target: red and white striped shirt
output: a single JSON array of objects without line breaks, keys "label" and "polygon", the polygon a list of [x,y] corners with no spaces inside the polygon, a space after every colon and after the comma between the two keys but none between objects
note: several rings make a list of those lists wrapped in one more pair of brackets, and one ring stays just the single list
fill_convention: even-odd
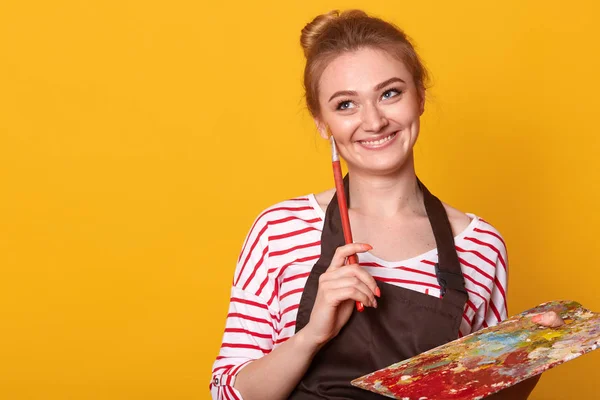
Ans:
[{"label": "red and white striped shirt", "polygon": [[[304,197],[284,201],[267,209],[259,215],[247,236],[237,263],[232,286],[229,311],[220,352],[214,364],[210,388],[213,399],[226,400],[243,399],[233,385],[236,374],[250,362],[267,354],[294,334],[296,317],[303,289],[312,268],[320,256],[320,238],[325,216],[313,194]],[[495,325],[507,317],[506,297],[507,283],[507,255],[504,241],[496,229],[475,214],[466,214],[472,219],[467,228],[455,237],[455,244],[469,296],[458,335],[463,336],[484,327]],[[358,254],[359,262],[375,279],[438,297],[441,291],[433,268],[438,259],[436,248],[423,254],[403,261],[391,262],[380,259],[369,253]]]}]

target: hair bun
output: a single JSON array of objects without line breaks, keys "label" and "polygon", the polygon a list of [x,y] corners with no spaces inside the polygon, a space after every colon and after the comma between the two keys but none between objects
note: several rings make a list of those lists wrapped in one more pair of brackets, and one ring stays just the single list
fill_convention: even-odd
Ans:
[{"label": "hair bun", "polygon": [[322,33],[336,20],[341,19],[363,18],[369,16],[364,11],[356,9],[352,9],[341,12],[338,10],[332,10],[326,13],[319,15],[316,17],[302,29],[301,33],[300,44],[304,51],[305,57],[307,57],[316,42],[318,37]]},{"label": "hair bun", "polygon": [[305,57],[307,57],[314,45],[318,36],[325,31],[326,27],[334,20],[338,18],[340,14],[339,10],[333,10],[317,16],[302,29],[300,40],[301,47],[303,48]]}]

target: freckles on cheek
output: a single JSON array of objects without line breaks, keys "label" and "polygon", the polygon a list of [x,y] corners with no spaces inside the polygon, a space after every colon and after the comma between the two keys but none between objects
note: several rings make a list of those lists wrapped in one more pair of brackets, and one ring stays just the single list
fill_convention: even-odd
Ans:
[{"label": "freckles on cheek", "polygon": [[355,129],[356,125],[357,125],[357,121],[352,119],[347,119],[342,122],[341,127],[343,129],[347,132],[352,130]]},{"label": "freckles on cheek", "polygon": [[342,117],[335,118],[331,120],[330,126],[333,132],[340,136],[345,140],[349,140],[351,135],[357,128],[360,122],[355,118],[350,117],[346,116]]}]

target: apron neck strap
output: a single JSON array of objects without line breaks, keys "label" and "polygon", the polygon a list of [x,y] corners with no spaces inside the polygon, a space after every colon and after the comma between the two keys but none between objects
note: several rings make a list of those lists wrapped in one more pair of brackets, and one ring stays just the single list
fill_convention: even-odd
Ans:
[{"label": "apron neck strap", "polygon": [[466,294],[464,279],[455,246],[453,233],[444,207],[440,200],[430,192],[421,181],[417,178],[418,183],[423,193],[425,207],[434,235],[438,252],[438,262],[435,266],[436,275],[441,287],[441,293],[443,297],[448,289],[461,292]]}]

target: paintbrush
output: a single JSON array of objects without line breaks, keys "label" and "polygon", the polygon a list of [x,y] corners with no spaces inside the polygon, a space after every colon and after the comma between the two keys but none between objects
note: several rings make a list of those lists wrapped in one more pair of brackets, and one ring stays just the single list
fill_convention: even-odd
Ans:
[{"label": "paintbrush", "polygon": [[[340,161],[334,137],[331,134],[330,138],[332,147],[332,164],[338,204],[341,217],[344,239],[346,244],[354,243],[353,241],[348,212],[347,204],[344,187]],[[346,261],[346,265],[351,264],[358,264],[358,259],[356,254],[351,254]],[[360,302],[356,301],[356,309],[361,313],[364,309],[364,305]]]}]

